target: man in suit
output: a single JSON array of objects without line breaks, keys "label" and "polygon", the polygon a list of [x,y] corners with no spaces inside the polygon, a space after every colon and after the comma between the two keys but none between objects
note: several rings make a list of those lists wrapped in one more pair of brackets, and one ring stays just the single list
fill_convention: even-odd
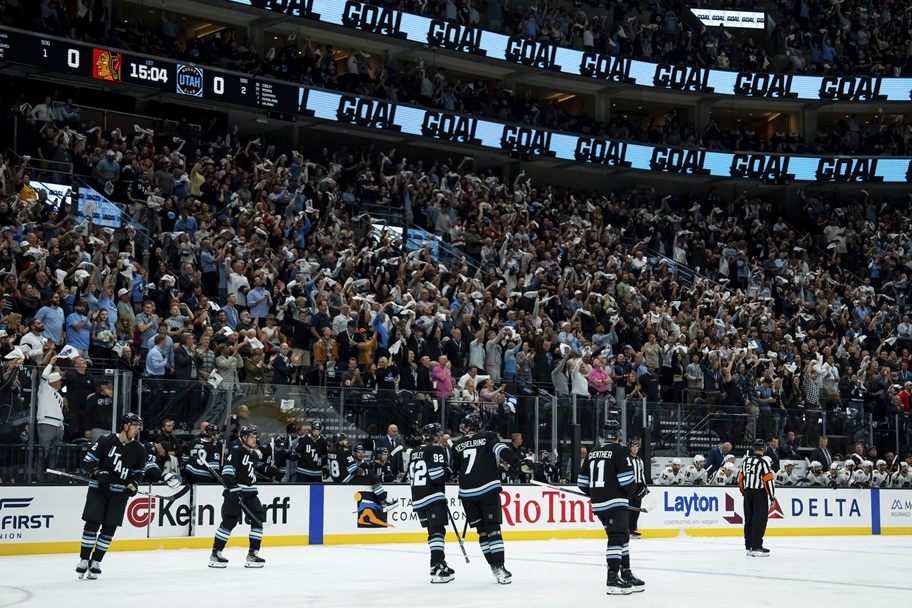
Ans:
[{"label": "man in suit", "polygon": [[357,325],[355,321],[349,320],[345,331],[339,333],[336,338],[338,346],[338,358],[336,363],[337,369],[340,373],[345,371],[350,357],[358,359],[358,354],[357,343],[365,341],[363,337],[357,330]]},{"label": "man in suit", "polygon": [[287,343],[282,343],[279,348],[279,352],[273,355],[271,362],[274,372],[274,380],[275,384],[291,384],[296,368],[297,356],[289,357],[289,347]]},{"label": "man in suit", "polygon": [[200,358],[195,349],[195,337],[191,332],[181,335],[180,345],[174,349],[174,377],[178,385],[174,405],[182,409],[185,404],[188,416],[182,416],[175,412],[171,412],[170,416],[176,416],[180,419],[195,420],[200,413],[202,386],[199,379],[199,370]]},{"label": "man in suit", "polygon": [[393,472],[397,477],[405,471],[403,463],[404,447],[403,441],[399,436],[399,431],[397,425],[391,424],[388,428],[386,435],[379,438],[374,444],[374,450],[381,448],[386,448],[390,456],[389,463],[391,464]]},{"label": "man in suit", "polygon": [[820,436],[818,443],[818,447],[814,449],[809,460],[820,462],[823,466],[823,470],[828,471],[830,466],[833,461],[832,455],[827,447],[828,439],[826,436]]},{"label": "man in suit", "polygon": [[777,473],[780,469],[780,460],[782,457],[782,451],[779,444],[779,437],[773,437],[770,441],[764,455],[769,457],[772,461],[772,470]]},{"label": "man in suit", "polygon": [[731,452],[732,444],[728,442],[723,442],[709,451],[706,457],[705,467],[707,472],[707,479],[711,479],[714,474],[723,465],[725,456]]}]

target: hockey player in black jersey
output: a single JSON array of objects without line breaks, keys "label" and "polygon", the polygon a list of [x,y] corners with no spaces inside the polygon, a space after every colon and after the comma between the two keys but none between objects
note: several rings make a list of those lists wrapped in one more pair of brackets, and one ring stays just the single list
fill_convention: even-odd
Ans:
[{"label": "hockey player in black jersey", "polygon": [[246,559],[245,568],[262,568],[266,561],[258,555],[263,533],[261,525],[265,518],[265,511],[257,495],[255,470],[259,459],[259,452],[256,448],[258,431],[255,426],[246,426],[240,429],[238,437],[241,444],[228,452],[221,475],[226,488],[223,494],[224,498],[221,513],[222,520],[216,532],[209,564],[210,568],[226,568],[228,560],[221,554],[235,526],[239,523],[243,511],[241,501],[260,523],[252,521],[249,536],[249,551]]},{"label": "hockey player in black jersey", "polygon": [[321,483],[323,478],[323,470],[327,465],[327,457],[328,447],[326,438],[322,436],[323,423],[316,419],[311,425],[311,431],[297,440],[293,451],[289,453],[288,458],[296,463],[296,481],[306,483]]},{"label": "hockey player in black jersey", "polygon": [[218,440],[220,432],[216,425],[209,424],[201,431],[201,435],[194,440],[183,455],[185,476],[188,483],[214,483],[215,481],[209,469],[210,466],[218,472],[221,467],[221,444]]},{"label": "hockey player in black jersey", "polygon": [[330,475],[334,483],[369,485],[384,511],[392,510],[396,503],[387,499],[387,493],[378,477],[365,468],[359,467],[348,445],[348,437],[343,433],[336,433],[333,437],[333,444],[328,448],[327,461]]},{"label": "hockey player in black jersey", "polygon": [[170,487],[176,487],[182,484],[181,475],[170,472],[164,472],[166,465],[170,458],[169,453],[171,446],[167,441],[156,442],[151,441],[144,444],[144,448],[146,451],[147,457],[143,472],[144,472],[142,481],[153,483],[163,481]]},{"label": "hockey player in black jersey", "polygon": [[550,462],[550,453],[546,450],[539,451],[539,461],[530,465],[529,467],[531,471],[532,477],[535,481],[551,484],[555,484],[559,482],[560,474],[559,468]]},{"label": "hockey player in black jersey", "polygon": [[446,457],[443,447],[438,443],[441,433],[440,424],[432,423],[422,427],[423,444],[411,452],[408,468],[411,488],[412,506],[422,525],[428,532],[428,544],[430,551],[430,571],[431,583],[446,583],[454,579],[454,572],[445,562],[445,541],[446,525],[449,518],[447,500],[445,493],[445,482],[451,477],[452,471],[446,463]]},{"label": "hockey player in black jersey", "polygon": [[501,484],[499,459],[503,459],[510,465],[511,477],[515,477],[514,473],[519,471],[519,462],[514,452],[501,442],[495,432],[484,432],[484,424],[480,413],[471,413],[465,417],[462,425],[465,435],[453,442],[453,468],[459,473],[459,495],[470,526],[476,529],[482,551],[498,583],[510,584],[512,575],[504,566],[504,545],[501,532],[502,515],[500,499]]},{"label": "hockey player in black jersey", "polygon": [[374,459],[371,465],[372,472],[379,478],[382,483],[391,483],[396,480],[396,476],[389,461],[389,450],[385,447],[380,447],[375,450],[373,455]]},{"label": "hockey player in black jersey", "polygon": [[588,453],[578,476],[578,488],[590,497],[592,511],[601,521],[608,537],[606,552],[607,573],[607,594],[624,595],[645,590],[645,583],[634,576],[630,569],[628,514],[629,498],[639,492],[628,450],[620,444],[621,424],[615,420],[607,420],[603,426],[603,435],[606,443]]},{"label": "hockey player in black jersey", "polygon": [[281,481],[281,474],[284,474],[287,459],[286,440],[283,435],[276,435],[270,443],[262,445],[259,449],[262,456],[257,465],[255,472],[258,482],[268,482]]},{"label": "hockey player in black jersey", "polygon": [[142,428],[142,419],[135,414],[129,413],[122,416],[120,433],[105,434],[94,444],[83,459],[82,466],[91,476],[82,518],[85,522],[80,551],[80,561],[76,569],[80,579],[87,575],[88,579],[96,579],[101,572],[101,562],[109,547],[117,527],[121,526],[129,497],[136,496],[146,460],[146,451],[137,438]]}]

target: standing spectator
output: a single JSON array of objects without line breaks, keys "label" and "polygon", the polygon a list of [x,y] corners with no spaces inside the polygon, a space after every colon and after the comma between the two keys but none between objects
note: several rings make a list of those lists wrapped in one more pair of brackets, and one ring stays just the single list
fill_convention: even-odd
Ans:
[{"label": "standing spectator", "polygon": [[86,431],[92,429],[86,423],[87,402],[89,395],[96,392],[96,384],[94,378],[87,373],[87,362],[84,357],[78,356],[72,360],[72,368],[64,374],[62,385],[64,389],[66,408],[66,416],[67,428],[64,438],[68,442],[78,438],[85,438]]},{"label": "standing spectator", "polygon": [[90,340],[91,324],[87,315],[88,309],[87,305],[84,300],[79,300],[74,305],[75,311],[70,314],[66,320],[66,344],[75,348],[80,357],[85,358],[89,358],[89,344]]},{"label": "standing spectator", "polygon": [[44,327],[42,334],[43,337],[49,340],[58,348],[63,344],[64,332],[64,314],[60,304],[60,296],[56,291],[45,297],[45,305],[36,312],[35,319],[41,321]]},{"label": "standing spectator", "polygon": [[38,442],[41,448],[40,460],[43,470],[56,466],[57,450],[64,440],[64,399],[60,392],[63,378],[56,366],[57,356],[51,356],[42,373],[38,394],[37,408],[37,426]]}]

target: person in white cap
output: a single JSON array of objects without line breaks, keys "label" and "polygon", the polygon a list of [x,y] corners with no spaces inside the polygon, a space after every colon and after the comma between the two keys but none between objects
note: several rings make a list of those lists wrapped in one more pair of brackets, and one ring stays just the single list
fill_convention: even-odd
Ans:
[{"label": "person in white cap", "polygon": [[63,397],[59,391],[62,384],[62,374],[55,367],[57,356],[52,356],[42,372],[37,401],[37,431],[39,444],[41,448],[41,459],[45,469],[51,466],[56,458],[52,451],[63,442],[64,428]]}]

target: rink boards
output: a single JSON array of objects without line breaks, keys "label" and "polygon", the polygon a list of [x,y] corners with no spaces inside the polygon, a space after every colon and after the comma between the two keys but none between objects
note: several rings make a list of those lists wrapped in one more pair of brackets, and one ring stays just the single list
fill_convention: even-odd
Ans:
[{"label": "rink boards", "polygon": [[[426,541],[426,535],[411,507],[408,486],[388,485],[389,497],[398,504],[384,514],[367,488],[356,486],[313,485],[260,485],[259,496],[266,509],[265,545],[352,544]],[[777,491],[778,503],[770,508],[769,535],[843,535],[912,534],[912,490],[781,488]],[[86,489],[72,486],[1,486],[0,491],[0,555],[77,551],[82,530],[81,515]],[[129,501],[122,528],[117,533],[112,550],[208,548],[220,521],[221,486],[195,486],[191,492],[174,501],[137,496]],[[651,487],[642,504],[649,512],[640,515],[639,529],[645,537],[704,536],[735,536],[743,534],[743,507],[737,487]],[[604,538],[604,530],[591,512],[587,498],[543,487],[507,485],[501,494],[504,536],[510,540]],[[454,486],[449,486],[447,493],[453,517],[461,534],[466,522]],[[238,526],[229,544],[246,546],[248,526]],[[174,491],[162,486],[142,488],[164,494]],[[450,525],[448,540],[456,541]]]}]

